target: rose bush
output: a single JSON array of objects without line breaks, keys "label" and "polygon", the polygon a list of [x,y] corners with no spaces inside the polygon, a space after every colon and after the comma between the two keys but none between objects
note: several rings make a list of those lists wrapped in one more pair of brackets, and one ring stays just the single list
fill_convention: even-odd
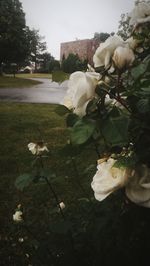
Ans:
[{"label": "rose bush", "polygon": [[[135,203],[146,207],[150,207],[149,200],[149,190],[150,178],[149,171],[150,163],[149,159],[150,151],[150,143],[149,138],[150,130],[149,126],[150,118],[150,59],[149,55],[150,47],[150,34],[149,30],[150,2],[145,3],[138,3],[129,15],[129,25],[132,26],[132,34],[125,40],[116,35],[110,37],[98,47],[93,57],[94,69],[90,72],[83,73],[77,71],[70,76],[68,92],[66,98],[67,102],[66,106],[74,112],[78,116],[74,117],[68,110],[67,124],[70,128],[72,145],[79,144],[89,145],[89,143],[94,141],[100,160],[106,156],[108,160],[98,164],[98,169],[94,177],[91,185],[94,191],[96,199],[101,201],[114,191],[124,186],[128,198]],[[115,160],[110,156],[115,153]],[[140,22],[140,30],[136,28]],[[126,150],[126,154],[124,156],[124,150]]]},{"label": "rose bush", "polygon": [[[110,265],[116,263],[127,265],[137,262],[140,266],[149,248],[149,211],[134,205],[150,208],[150,68],[150,37],[148,12],[140,9],[142,4],[138,4],[129,19],[133,33],[124,40],[117,36],[112,36],[99,46],[93,58],[94,66],[89,66],[86,72],[76,72],[70,75],[67,94],[64,100],[64,105],[58,105],[56,109],[57,114],[65,116],[70,135],[70,140],[67,133],[66,146],[61,145],[62,135],[58,135],[59,139],[58,145],[53,144],[50,156],[44,154],[48,149],[44,141],[28,143],[28,149],[33,155],[30,172],[19,176],[15,183],[16,187],[21,190],[25,189],[32,183],[31,190],[34,196],[29,198],[29,202],[24,201],[24,214],[19,204],[13,216],[16,228],[27,230],[28,238],[21,234],[18,240],[20,244],[25,238],[25,252],[27,252],[27,238],[31,248],[30,257],[34,259],[27,263],[38,265],[70,265],[74,264],[89,265]],[[27,205],[35,199],[35,210],[31,211],[32,207]],[[54,131],[64,133],[63,129],[58,128]],[[137,250],[140,250],[141,262],[137,254]],[[95,166],[96,154],[98,163],[96,171]],[[34,216],[37,211],[40,215],[38,219]],[[36,193],[33,189],[40,191],[36,198]],[[145,246],[145,237],[148,241]],[[140,20],[140,26],[136,25]],[[24,194],[28,194],[28,188]],[[29,241],[32,235],[33,241]]]}]

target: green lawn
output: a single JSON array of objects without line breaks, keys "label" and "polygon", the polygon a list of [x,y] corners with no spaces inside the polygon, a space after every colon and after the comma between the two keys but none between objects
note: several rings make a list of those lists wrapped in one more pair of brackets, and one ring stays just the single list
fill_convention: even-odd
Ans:
[{"label": "green lawn", "polygon": [[[30,142],[38,141],[42,138],[46,142],[49,149],[49,157],[46,164],[50,170],[55,173],[56,177],[52,182],[60,201],[64,201],[68,209],[71,205],[75,208],[77,199],[85,196],[81,188],[76,182],[77,177],[73,165],[70,165],[69,158],[66,154],[62,155],[62,148],[67,143],[68,137],[68,132],[65,125],[64,119],[57,115],[54,111],[56,107],[55,105],[44,104],[13,104],[1,103],[0,108],[0,122],[1,126],[0,143],[0,167],[1,171],[0,180],[0,214],[0,235],[2,239],[8,238],[5,242],[5,249],[0,250],[0,260],[3,261],[4,265],[9,265],[7,255],[10,254],[12,261],[10,265],[19,265],[19,264],[12,264],[17,262],[17,258],[22,266],[27,264],[22,264],[25,254],[25,248],[21,249],[18,241],[18,237],[25,236],[29,237],[29,244],[28,248],[32,254],[32,250],[30,241],[33,240],[30,234],[21,230],[13,225],[12,216],[18,203],[21,203],[25,211],[25,216],[28,224],[32,224],[32,229],[39,239],[41,236],[41,232],[47,231],[47,221],[50,223],[54,216],[59,216],[59,213],[51,214],[50,211],[56,208],[56,203],[51,193],[49,193],[49,188],[44,184],[33,184],[22,192],[18,191],[14,184],[16,177],[23,173],[30,172],[31,164],[33,160],[33,155],[28,151],[27,144]],[[87,178],[85,178],[81,182],[85,183],[85,189],[91,193],[90,182],[87,184]],[[77,165],[82,168],[85,163],[80,159]],[[11,254],[12,242],[15,246]],[[53,237],[51,237],[50,242],[52,241]],[[95,152],[92,153],[95,157]]]},{"label": "green lawn", "polygon": [[61,71],[56,71],[52,74],[54,75],[47,73],[42,73],[24,74],[16,74],[14,79],[13,75],[10,75],[0,76],[0,88],[18,88],[29,87],[33,86],[37,84],[40,84],[41,82],[34,80],[31,79],[36,78],[40,78],[42,79],[47,78],[51,80],[51,79],[56,82],[62,82],[67,79],[69,78],[69,74],[65,73]]},{"label": "green lawn", "polygon": [[52,80],[56,82],[60,82],[60,83],[68,79],[69,79],[70,74],[68,73],[66,73],[62,71],[53,71],[52,76]]},{"label": "green lawn", "polygon": [[11,76],[0,76],[0,88],[17,88],[30,87],[41,83],[41,82],[33,80],[31,80],[19,77],[20,78],[16,77],[15,78]]},{"label": "green lawn", "polygon": [[53,76],[49,73],[35,73],[31,74],[25,73],[19,73],[21,74],[16,74],[16,77],[23,78],[47,78],[51,79],[52,77]]},{"label": "green lawn", "polygon": [[[90,185],[93,176],[96,170],[96,161],[97,157],[93,145],[88,145],[82,148],[80,154],[72,160],[76,156],[72,153],[71,158],[63,147],[68,141],[69,133],[66,129],[64,118],[58,116],[55,112],[56,105],[42,104],[28,104],[0,103],[0,123],[1,127],[0,138],[0,253],[0,264],[11,266],[25,266],[29,265],[38,266],[48,266],[52,265],[57,266],[74,266],[78,265],[87,266],[112,265],[116,262],[119,265],[128,265],[140,262],[135,265],[142,265],[141,257],[148,258],[149,254],[148,251],[150,238],[149,227],[150,216],[148,209],[139,207],[127,201],[122,190],[115,193],[102,202],[97,202],[94,198]],[[59,211],[52,193],[44,182],[34,182],[22,192],[17,189],[14,184],[17,177],[21,174],[30,172],[33,156],[28,150],[27,143],[41,140],[45,141],[50,151],[46,159],[45,166],[48,171],[48,175],[53,173],[49,179],[58,197],[59,201],[63,201],[67,207],[64,209],[65,221],[63,221]],[[22,226],[13,224],[12,216],[18,203],[22,204],[25,222]],[[74,152],[79,153],[78,148]]]}]

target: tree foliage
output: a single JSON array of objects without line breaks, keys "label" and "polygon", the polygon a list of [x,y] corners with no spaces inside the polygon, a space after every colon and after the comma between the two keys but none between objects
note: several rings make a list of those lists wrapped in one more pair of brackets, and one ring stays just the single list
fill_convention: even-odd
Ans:
[{"label": "tree foliage", "polygon": [[45,59],[40,56],[46,51],[46,42],[42,40],[45,38],[39,34],[39,30],[32,29],[31,31],[28,27],[27,33],[27,37],[29,46],[29,51],[30,57],[29,57],[35,64],[35,70],[36,72],[38,63],[44,60]]},{"label": "tree foliage", "polygon": [[72,54],[70,53],[66,59],[64,58],[63,58],[61,66],[62,70],[67,73],[71,73],[75,71],[84,70],[87,68],[87,60],[82,61],[77,54],[75,55],[76,54]]},{"label": "tree foliage", "polygon": [[98,40],[99,42],[103,42],[111,35],[108,33],[100,32],[102,33],[95,32],[94,37],[94,39]]},{"label": "tree foliage", "polygon": [[0,3],[0,66],[3,63],[8,65],[7,68],[9,67],[10,63],[16,63],[20,65],[26,65],[31,61],[35,63],[35,69],[40,59],[40,57],[43,52],[46,51],[46,43],[47,42],[43,41],[44,37],[40,36],[39,31],[34,29],[31,30],[28,26],[26,26],[25,14],[23,10],[21,2],[18,0],[1,0]]},{"label": "tree foliage", "polygon": [[5,62],[16,62],[18,63],[23,61],[26,57],[28,53],[28,43],[26,37],[26,32],[25,15],[23,11],[21,2],[18,0],[1,0],[0,3],[0,63]]}]

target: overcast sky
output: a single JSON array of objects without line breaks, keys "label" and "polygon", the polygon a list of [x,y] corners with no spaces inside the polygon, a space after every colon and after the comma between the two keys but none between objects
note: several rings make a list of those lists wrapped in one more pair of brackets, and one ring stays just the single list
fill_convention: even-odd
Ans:
[{"label": "overcast sky", "polygon": [[59,59],[60,53],[60,42],[74,41],[76,38],[81,39],[92,38],[95,32],[106,32],[111,33],[112,31],[117,32],[118,27],[118,23],[121,14],[129,12],[133,9],[135,0],[20,0],[22,3],[23,9],[26,15],[26,24],[31,28],[39,29],[40,35],[45,36],[45,40],[47,44],[47,48],[50,53],[57,59]]}]

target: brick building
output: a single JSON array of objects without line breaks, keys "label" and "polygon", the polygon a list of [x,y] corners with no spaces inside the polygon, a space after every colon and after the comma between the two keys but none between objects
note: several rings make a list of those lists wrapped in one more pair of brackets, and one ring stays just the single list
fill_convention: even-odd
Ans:
[{"label": "brick building", "polygon": [[95,39],[86,39],[82,40],[79,40],[68,42],[61,43],[60,48],[60,61],[62,61],[63,57],[67,58],[70,53],[77,54],[81,60],[87,59],[90,64],[92,65],[93,63],[93,56],[95,52],[95,51],[99,45],[99,41]]}]

